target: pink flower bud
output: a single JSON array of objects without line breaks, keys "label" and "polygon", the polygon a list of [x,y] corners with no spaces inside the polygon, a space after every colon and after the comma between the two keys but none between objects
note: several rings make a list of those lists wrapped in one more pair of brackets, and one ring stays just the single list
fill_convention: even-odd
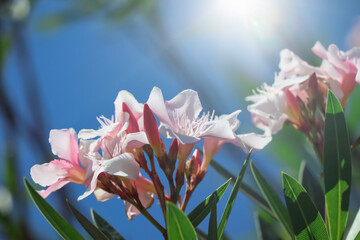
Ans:
[{"label": "pink flower bud", "polygon": [[144,120],[144,129],[150,145],[153,149],[157,157],[162,155],[163,154],[162,147],[162,141],[159,132],[157,122],[151,110],[148,105],[149,104],[144,104],[144,114],[143,112]]}]

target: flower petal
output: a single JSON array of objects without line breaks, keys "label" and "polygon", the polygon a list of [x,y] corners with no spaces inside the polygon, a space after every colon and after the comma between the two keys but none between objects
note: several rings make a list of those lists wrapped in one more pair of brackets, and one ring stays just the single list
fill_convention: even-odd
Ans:
[{"label": "flower petal", "polygon": [[50,186],[44,191],[41,191],[41,195],[44,199],[45,198],[51,193],[61,188],[70,182],[64,179],[59,179],[58,181],[54,183]]},{"label": "flower petal", "polygon": [[[170,119],[174,120],[178,119],[179,116],[186,116],[189,120],[194,121],[192,120],[198,119],[197,118],[202,110],[202,106],[197,92],[193,90],[189,89],[183,91],[173,98],[165,103]],[[174,115],[172,114],[176,114],[176,116]]]},{"label": "flower petal", "polygon": [[104,190],[100,188],[96,188],[94,191],[94,195],[97,200],[98,201],[103,202],[109,200],[115,196],[115,195],[105,191],[106,190]]},{"label": "flower petal", "polygon": [[174,131],[173,131],[171,127],[165,124],[160,124],[159,129],[159,131],[164,137],[169,138],[177,138],[182,144],[193,143],[200,141],[200,138],[190,136],[178,133]]},{"label": "flower petal", "polygon": [[123,90],[119,92],[116,99],[114,103],[115,105],[115,115],[117,122],[118,120],[118,116],[122,111],[123,113],[123,103],[127,103],[125,104],[130,108],[136,119],[138,119],[142,116],[143,104],[140,104],[132,94],[125,90]]},{"label": "flower petal", "polygon": [[126,138],[122,146],[124,150],[131,150],[136,148],[140,148],[146,144],[149,144],[149,142],[146,136],[145,132],[139,132],[135,133],[131,133],[126,135]]},{"label": "flower petal", "polygon": [[71,127],[70,129],[52,130],[50,131],[50,135],[49,140],[53,154],[58,156],[59,158],[69,160],[78,165],[78,146],[76,132]]},{"label": "flower petal", "polygon": [[44,187],[52,185],[60,179],[65,178],[68,176],[68,170],[75,166],[69,161],[61,159],[57,159],[52,161],[48,163],[42,164],[41,165],[37,164],[32,167],[30,171],[31,176],[35,183],[36,183]]},{"label": "flower petal", "polygon": [[165,105],[163,96],[162,92],[159,88],[155,87],[154,87],[151,92],[148,99],[147,103],[152,112],[156,115],[160,122],[161,122],[165,124],[173,126],[172,125],[172,123],[169,117],[168,112]]},{"label": "flower petal", "polygon": [[240,147],[247,153],[249,152],[251,148],[255,151],[258,151],[263,149],[272,139],[273,138],[269,135],[260,135],[253,133],[249,133],[247,134],[243,134],[237,135],[237,140],[232,142],[235,145]]},{"label": "flower petal", "polygon": [[101,172],[106,172],[110,174],[125,177],[134,180],[138,178],[139,174],[139,170],[140,168],[134,157],[131,153],[125,153],[108,160],[103,160],[101,164]]}]

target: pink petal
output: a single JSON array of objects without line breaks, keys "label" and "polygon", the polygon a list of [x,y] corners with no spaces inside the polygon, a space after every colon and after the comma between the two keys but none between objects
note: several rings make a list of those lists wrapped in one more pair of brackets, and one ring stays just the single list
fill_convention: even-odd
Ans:
[{"label": "pink petal", "polygon": [[176,138],[178,139],[180,143],[184,144],[193,143],[200,141],[200,138],[186,135],[175,132],[169,125],[164,124],[160,124],[159,128],[159,132],[166,138]]},{"label": "pink petal", "polygon": [[139,174],[139,169],[140,169],[139,165],[134,158],[134,156],[130,153],[125,153],[108,160],[106,160],[102,161],[101,166],[101,172],[106,172],[110,174],[125,177],[134,180],[138,178]]},{"label": "pink petal", "polygon": [[37,164],[32,167],[30,171],[31,176],[35,183],[36,183],[44,187],[52,185],[60,179],[65,178],[68,176],[68,170],[75,166],[69,161],[61,159],[57,159],[52,161],[48,163],[42,164],[41,165]]},{"label": "pink petal", "polygon": [[152,112],[156,115],[160,122],[167,124],[172,126],[172,123],[169,117],[167,109],[165,105],[163,95],[160,89],[156,87],[154,87],[151,92],[148,99],[147,103]]},{"label": "pink petal", "polygon": [[[197,119],[197,118],[202,110],[202,106],[197,92],[193,90],[189,89],[183,91],[169,101],[166,102],[166,107],[168,110],[168,112],[170,119],[174,120],[178,119],[179,116],[181,116],[185,115],[188,119],[193,120]],[[175,114],[178,116],[171,116],[171,114]]]},{"label": "pink petal", "polygon": [[52,130],[50,132],[49,142],[50,142],[53,154],[58,156],[60,158],[72,161],[73,163],[78,165],[78,146],[76,132],[71,127],[70,129]]},{"label": "pink petal", "polygon": [[99,201],[103,202],[109,200],[115,196],[115,195],[105,191],[104,190],[100,188],[96,188],[94,191],[94,195],[98,202]]},{"label": "pink petal", "polygon": [[149,142],[146,136],[145,132],[138,132],[136,133],[131,133],[126,135],[126,139],[124,142],[122,148],[123,146],[124,151],[126,150],[130,150],[138,148],[140,148],[146,144],[149,144]]},{"label": "pink petal", "polygon": [[50,186],[44,191],[41,192],[41,196],[44,198],[45,198],[51,193],[61,188],[70,182],[64,179],[59,179],[58,181],[54,183]]},{"label": "pink petal", "polygon": [[123,113],[123,103],[126,103],[133,113],[136,119],[138,119],[142,116],[143,104],[140,104],[132,94],[125,90],[123,90],[119,92],[116,99],[114,103],[115,105],[115,115],[117,122],[118,120],[118,116],[122,111]]},{"label": "pink petal", "polygon": [[241,147],[245,153],[248,153],[251,148],[255,151],[258,151],[263,149],[272,139],[273,138],[269,135],[260,135],[253,133],[249,133],[247,134],[243,134],[237,135],[237,140],[232,142],[235,145]]}]

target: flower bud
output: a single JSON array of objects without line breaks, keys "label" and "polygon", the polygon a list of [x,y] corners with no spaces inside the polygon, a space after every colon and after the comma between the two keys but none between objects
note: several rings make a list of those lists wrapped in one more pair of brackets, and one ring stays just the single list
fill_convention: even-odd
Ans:
[{"label": "flower bud", "polygon": [[158,159],[163,157],[164,152],[162,147],[163,143],[159,133],[157,122],[151,110],[147,104],[144,104],[144,111],[143,115],[144,121],[144,129],[150,145],[154,151],[156,156]]}]

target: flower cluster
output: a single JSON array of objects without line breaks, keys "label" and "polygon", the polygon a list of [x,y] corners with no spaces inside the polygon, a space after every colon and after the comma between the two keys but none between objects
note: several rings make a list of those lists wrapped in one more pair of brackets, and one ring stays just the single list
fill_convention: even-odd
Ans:
[{"label": "flower cluster", "polygon": [[[146,104],[141,104],[128,91],[120,91],[115,101],[115,115],[110,119],[103,116],[97,118],[101,126],[98,130],[88,129],[80,130],[78,134],[72,129],[51,130],[49,140],[53,154],[59,157],[48,163],[32,166],[31,171],[32,180],[47,189],[40,192],[44,198],[70,182],[85,185],[86,190],[77,200],[83,199],[93,193],[98,201],[105,201],[115,196],[119,197],[125,201],[126,213],[129,219],[141,213],[148,216],[147,208],[151,206],[156,195],[160,202],[165,217],[166,208],[165,201],[178,202],[183,211],[193,191],[206,174],[206,170],[212,158],[217,154],[223,143],[229,142],[241,147],[246,153],[251,149],[260,150],[271,140],[271,136],[259,135],[254,133],[242,134],[234,133],[239,127],[240,123],[237,117],[240,111],[236,111],[229,115],[217,116],[213,113],[202,113],[202,107],[197,92],[190,90],[183,91],[169,101],[165,101],[159,88],[154,87]],[[170,195],[166,191],[156,169],[155,158],[162,171],[169,183]],[[203,157],[197,149],[191,156],[195,146],[202,138],[204,138]],[[168,151],[160,135],[164,137],[173,139]],[[180,191],[186,180],[186,195],[181,200]],[[140,168],[146,173],[147,177],[141,175]],[[160,121],[159,126],[155,116]]]},{"label": "flower cluster", "polygon": [[265,84],[245,100],[253,102],[248,108],[252,115],[252,120],[255,126],[265,131],[265,133],[271,135],[275,134],[282,129],[284,123],[289,124],[305,134],[315,147],[321,157],[322,156],[323,136],[323,130],[326,99],[328,88],[332,91],[341,102],[342,106],[345,107],[346,101],[356,86],[356,82],[360,84],[360,74],[358,70],[360,67],[360,48],[354,48],[347,52],[342,52],[334,45],[330,45],[327,50],[323,47],[321,43],[317,42],[312,49],[315,54],[323,59],[321,66],[317,67],[311,65],[301,59],[291,51],[287,49],[282,50],[280,54],[280,72],[276,74],[274,83],[270,86]]}]

